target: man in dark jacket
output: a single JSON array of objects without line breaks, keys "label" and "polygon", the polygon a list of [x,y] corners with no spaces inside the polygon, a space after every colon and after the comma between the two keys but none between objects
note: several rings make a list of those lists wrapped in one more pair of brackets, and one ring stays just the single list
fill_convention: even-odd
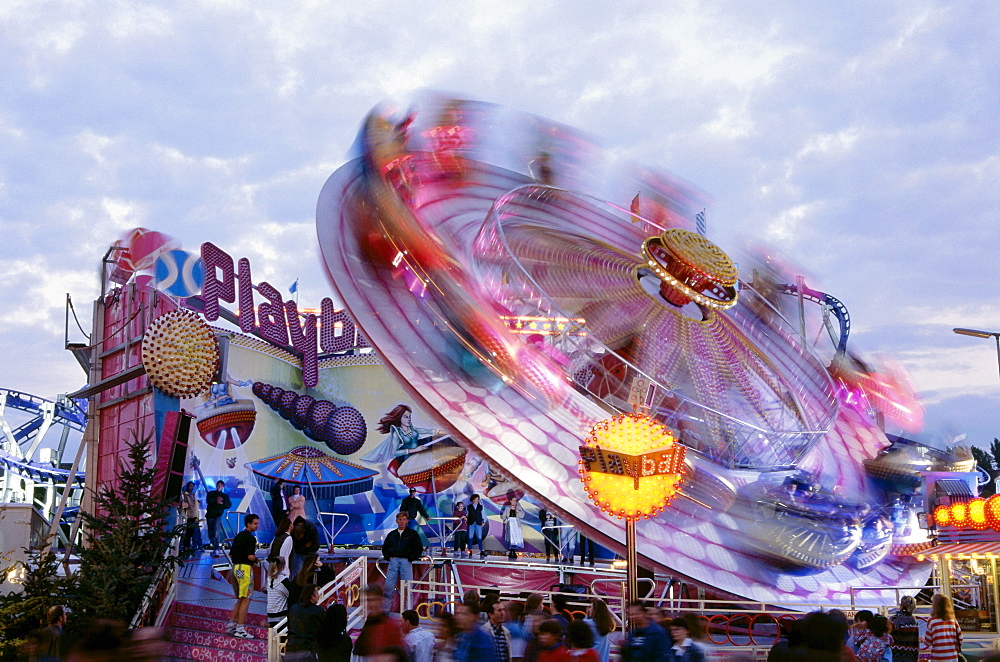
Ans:
[{"label": "man in dark jacket", "polygon": [[406,512],[408,519],[408,527],[417,531],[417,518],[418,514],[424,517],[425,520],[429,519],[428,513],[420,499],[416,495],[418,491],[414,488],[410,488],[409,495],[402,500],[400,507],[400,512]]},{"label": "man in dark jacket", "polygon": [[297,576],[302,567],[305,556],[319,553],[319,538],[318,529],[314,523],[302,517],[296,517],[292,531],[292,554],[290,574],[293,578]]},{"label": "man in dark jacket", "polygon": [[271,512],[275,525],[278,525],[285,516],[288,510],[286,498],[284,492],[285,481],[281,478],[277,478],[272,485],[270,489],[271,505],[270,503]]},{"label": "man in dark jacket", "polygon": [[397,528],[390,532],[386,537],[382,547],[382,555],[389,561],[384,587],[383,610],[389,613],[399,579],[412,580],[413,576],[412,563],[422,556],[423,547],[418,533],[408,527],[409,519],[407,513],[402,511],[396,515]]},{"label": "man in dark jacket", "polygon": [[488,533],[488,529],[484,513],[484,509],[478,494],[473,494],[470,499],[467,518],[468,538],[469,551],[471,556],[473,545],[478,543],[480,557],[485,557],[484,544],[484,538]]},{"label": "man in dark jacket", "polygon": [[210,540],[213,550],[213,556],[222,554],[219,525],[221,520],[225,513],[232,505],[230,498],[224,491],[225,485],[224,481],[219,480],[216,485],[216,489],[206,494],[206,518]]}]

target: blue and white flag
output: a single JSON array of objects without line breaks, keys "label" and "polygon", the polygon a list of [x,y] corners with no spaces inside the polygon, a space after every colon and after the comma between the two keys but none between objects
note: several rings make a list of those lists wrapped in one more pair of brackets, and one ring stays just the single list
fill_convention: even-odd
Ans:
[{"label": "blue and white flag", "polygon": [[697,233],[704,237],[707,231],[707,225],[705,213],[704,209],[695,216]]}]

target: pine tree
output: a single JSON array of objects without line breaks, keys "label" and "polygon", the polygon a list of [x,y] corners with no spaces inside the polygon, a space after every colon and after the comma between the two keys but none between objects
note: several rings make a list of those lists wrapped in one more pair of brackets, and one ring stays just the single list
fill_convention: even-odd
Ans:
[{"label": "pine tree", "polygon": [[121,472],[116,490],[101,486],[95,498],[95,512],[83,514],[88,543],[81,549],[78,577],[79,591],[74,606],[80,623],[94,618],[113,619],[127,624],[134,615],[153,578],[159,569],[178,560],[165,554],[174,534],[179,532],[180,527],[168,526],[169,502],[151,494],[155,471],[149,464],[151,437],[135,435],[128,445],[128,462],[121,462]]},{"label": "pine tree", "polygon": [[971,450],[973,455],[976,460],[977,466],[988,472],[992,471],[996,468],[994,462],[993,457],[991,454],[976,446],[971,446]]},{"label": "pine tree", "polygon": [[[22,590],[0,596],[0,660],[11,660],[20,659],[19,650],[33,631],[45,626],[48,608],[59,604],[66,605],[76,592],[74,575],[60,576],[57,557],[47,544],[42,544],[43,553],[38,550],[28,550],[28,560],[24,567]],[[9,567],[0,571],[4,576],[15,568]]]},{"label": "pine tree", "polygon": [[990,452],[994,460],[994,462],[997,468],[1000,468],[1000,439],[994,438],[994,439],[990,447]]}]

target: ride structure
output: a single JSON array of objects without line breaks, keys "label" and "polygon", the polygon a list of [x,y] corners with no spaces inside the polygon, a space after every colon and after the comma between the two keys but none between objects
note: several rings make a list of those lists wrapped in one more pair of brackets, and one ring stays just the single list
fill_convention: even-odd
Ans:
[{"label": "ride structure", "polygon": [[[576,477],[581,442],[594,425],[616,414],[641,409],[672,429],[688,450],[685,475],[672,514],[638,522],[637,543],[641,566],[760,601],[843,604],[852,586],[923,586],[930,567],[907,557],[889,557],[894,540],[921,538],[922,533],[888,526],[888,509],[900,494],[870,481],[863,462],[890,445],[870,407],[852,407],[840,363],[827,364],[778,310],[769,294],[740,279],[732,259],[707,237],[690,230],[701,197],[688,185],[629,166],[624,172],[643,172],[642,179],[620,174],[606,154],[571,129],[476,102],[432,98],[412,107],[401,122],[391,109],[376,108],[361,125],[361,155],[334,173],[322,190],[316,213],[320,243],[331,281],[359,327],[415,401],[436,415],[454,440],[509,473],[529,495],[592,538],[620,552],[623,532],[588,500]],[[845,356],[849,322],[845,305],[802,284],[774,289],[826,305],[840,321],[835,357]],[[867,385],[857,379],[851,384],[864,394]]]},{"label": "ride structure", "polygon": [[[0,468],[2,475],[0,486],[0,503],[27,503],[37,510],[50,526],[65,494],[66,500],[60,518],[73,515],[78,507],[85,482],[85,474],[64,461],[69,450],[76,451],[86,424],[86,402],[62,396],[51,400],[9,389],[0,389],[0,429],[3,435],[3,443],[0,449]],[[64,543],[68,532],[57,527],[58,534]]]}]

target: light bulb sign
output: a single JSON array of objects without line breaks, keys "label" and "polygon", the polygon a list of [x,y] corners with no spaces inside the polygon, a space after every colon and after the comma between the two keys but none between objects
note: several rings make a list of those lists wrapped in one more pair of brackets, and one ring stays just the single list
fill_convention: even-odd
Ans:
[{"label": "light bulb sign", "polygon": [[[204,268],[204,282],[201,295],[204,302],[204,316],[207,321],[214,321],[220,317],[220,302],[238,303],[238,323],[241,330],[248,333],[257,330],[263,340],[280,347],[290,346],[301,354],[303,383],[307,387],[315,387],[318,383],[318,362],[320,352],[337,353],[360,347],[367,347],[367,343],[359,336],[355,338],[353,321],[342,311],[335,310],[333,301],[327,297],[322,300],[320,317],[312,314],[300,315],[296,301],[284,301],[279,290],[265,281],[254,285],[249,260],[244,257],[235,262],[230,255],[207,241],[201,248],[201,258]],[[255,293],[266,300],[255,308]]]},{"label": "light bulb sign", "polygon": [[626,453],[606,450],[600,447],[580,446],[579,451],[584,470],[590,472],[633,477],[634,489],[640,489],[640,478],[653,476],[677,474],[684,470],[684,446],[674,445],[639,455],[631,455]]},{"label": "light bulb sign", "polygon": [[677,443],[672,431],[655,419],[640,413],[624,413],[599,423],[593,427],[585,444],[580,446],[580,472],[585,491],[601,510],[621,519],[632,521],[649,518],[662,511],[675,495],[685,469],[685,447]]}]

